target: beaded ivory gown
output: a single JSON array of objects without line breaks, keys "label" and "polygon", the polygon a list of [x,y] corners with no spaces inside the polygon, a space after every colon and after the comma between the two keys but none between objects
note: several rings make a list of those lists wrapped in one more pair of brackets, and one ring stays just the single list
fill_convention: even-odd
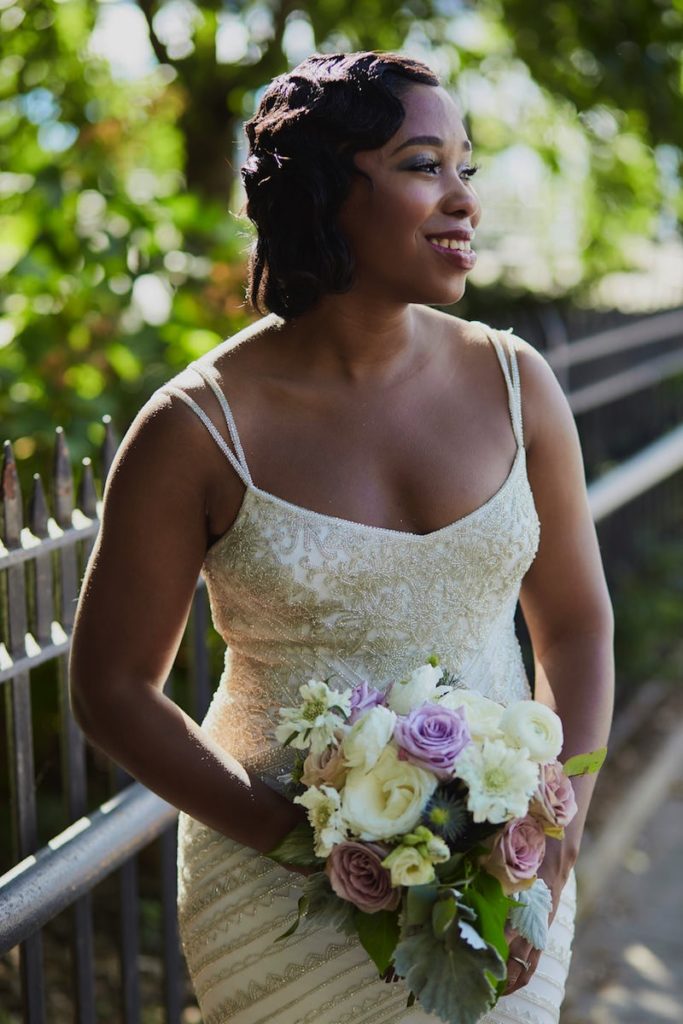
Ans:
[{"label": "beaded ivory gown", "polygon": [[[214,626],[226,643],[225,667],[201,728],[248,768],[278,788],[287,765],[272,735],[278,707],[295,703],[301,682],[333,675],[330,685],[352,685],[363,677],[380,686],[405,675],[434,651],[464,685],[504,703],[532,697],[513,623],[521,582],[536,553],[541,529],[525,467],[519,374],[511,335],[480,324],[495,348],[505,379],[517,452],[508,477],[494,495],[475,511],[432,533],[416,534],[366,525],[305,509],[260,489],[252,481],[229,405],[209,366],[191,363],[220,400],[236,455],[201,408],[174,384],[164,386],[199,416],[247,488],[236,521],[208,551],[201,571],[206,581]],[[438,1019],[416,1005],[406,1010],[408,990],[403,981],[383,982],[359,942],[311,920],[282,942],[274,942],[294,920],[302,878],[181,812],[178,825],[178,918],[182,945],[205,1024],[436,1024]],[[576,882],[572,869],[549,933],[549,942],[528,985],[501,999],[479,1024],[557,1024],[574,934]]]}]

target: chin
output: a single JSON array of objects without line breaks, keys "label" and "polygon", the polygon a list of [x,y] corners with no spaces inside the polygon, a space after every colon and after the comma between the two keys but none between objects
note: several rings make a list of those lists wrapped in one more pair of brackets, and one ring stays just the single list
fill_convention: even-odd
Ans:
[{"label": "chin", "polygon": [[466,282],[464,278],[459,281],[454,281],[448,286],[441,285],[440,287],[426,287],[422,289],[419,296],[411,300],[413,302],[429,305],[447,306],[456,303],[462,299],[465,293],[466,287]]}]

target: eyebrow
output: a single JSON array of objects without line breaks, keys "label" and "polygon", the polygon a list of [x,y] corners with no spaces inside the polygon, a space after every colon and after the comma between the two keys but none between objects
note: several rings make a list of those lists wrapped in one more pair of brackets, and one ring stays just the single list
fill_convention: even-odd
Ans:
[{"label": "eyebrow", "polygon": [[[436,136],[423,135],[413,137],[407,140],[400,145],[392,152],[391,157],[403,149],[410,146],[421,145],[427,145],[441,148],[445,144],[441,138]],[[462,141],[462,146],[465,150],[472,151],[472,144],[468,138]]]}]

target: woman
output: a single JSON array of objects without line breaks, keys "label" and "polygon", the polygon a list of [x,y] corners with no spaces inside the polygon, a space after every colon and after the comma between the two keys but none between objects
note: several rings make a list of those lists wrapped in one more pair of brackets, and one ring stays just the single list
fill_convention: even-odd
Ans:
[{"label": "woman", "polygon": [[[273,942],[292,921],[301,878],[264,857],[304,814],[279,792],[282,761],[271,735],[278,706],[292,703],[300,683],[313,676],[386,685],[435,651],[465,685],[505,702],[532,696],[512,621],[519,596],[534,646],[536,698],[558,710],[564,725],[563,759],[606,743],[612,711],[612,613],[585,488],[581,453],[570,409],[545,359],[522,340],[429,308],[458,302],[476,257],[471,245],[482,211],[471,182],[470,145],[453,99],[426,66],[392,54],[360,53],[313,57],[271,83],[247,129],[251,149],[242,175],[258,236],[250,265],[249,298],[266,316],[189,367],[147,401],[125,437],[107,484],[103,521],[79,602],[71,665],[73,711],[88,737],[147,786],[179,808],[179,912],[182,941],[205,1024],[329,1024],[433,1021],[418,1005],[407,1011],[404,981],[381,979],[356,940],[312,923],[281,943]],[[549,948],[541,954],[511,931],[508,990],[484,1022],[557,1022],[570,957],[575,900],[574,869],[595,776],[574,780],[579,810],[563,841],[550,840],[541,872],[553,895]],[[201,728],[161,692],[182,635],[200,569],[207,580],[214,624],[229,645],[223,675]]]}]

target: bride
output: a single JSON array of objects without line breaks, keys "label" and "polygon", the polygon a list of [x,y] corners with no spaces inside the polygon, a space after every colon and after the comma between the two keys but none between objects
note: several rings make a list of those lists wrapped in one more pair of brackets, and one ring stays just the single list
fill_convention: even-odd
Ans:
[{"label": "bride", "polygon": [[[581,451],[571,410],[546,360],[521,338],[430,308],[458,303],[476,258],[475,235],[482,212],[473,184],[472,148],[455,103],[427,66],[399,55],[365,52],[313,56],[271,83],[246,128],[251,149],[243,171],[248,214],[258,232],[250,263],[248,298],[261,319],[186,368],[148,400],[127,432],[107,483],[100,534],[86,571],[77,612],[70,666],[72,711],[89,740],[178,809],[178,914],[183,947],[205,1024],[318,1024],[434,1021],[418,1005],[406,1010],[406,983],[390,974],[382,981],[358,942],[326,926],[300,929],[283,942],[274,942],[294,917],[302,877],[265,857],[304,815],[281,793],[279,751],[272,735],[277,706],[291,704],[301,682],[314,677],[386,686],[435,651],[466,686],[506,703],[533,696],[513,626],[519,598],[533,646],[535,698],[556,709],[565,728],[561,760],[607,743],[613,704],[613,616],[586,494]],[[541,873],[553,895],[549,944],[542,954],[511,930],[507,991],[483,1023],[553,1024],[559,1017],[574,930],[576,860],[596,776],[573,778],[578,811],[563,840],[549,839]],[[184,630],[200,570],[206,579],[214,624],[226,643],[225,667],[204,722],[197,724],[162,692]]]}]

